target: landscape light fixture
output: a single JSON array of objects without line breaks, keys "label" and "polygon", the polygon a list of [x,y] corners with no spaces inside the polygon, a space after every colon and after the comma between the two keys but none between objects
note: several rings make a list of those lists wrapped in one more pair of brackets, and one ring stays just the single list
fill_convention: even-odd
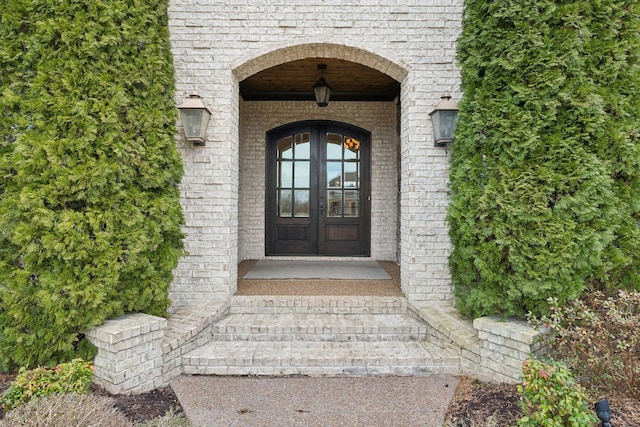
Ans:
[{"label": "landscape light fixture", "polygon": [[187,141],[193,142],[194,145],[205,145],[207,128],[211,113],[205,105],[197,92],[193,91],[184,101],[183,103],[178,106],[185,136]]},{"label": "landscape light fixture", "polygon": [[320,78],[313,87],[316,102],[319,107],[325,107],[328,105],[332,89],[328,84],[324,78],[323,74],[327,67],[326,64],[318,64],[318,69],[321,70],[321,76]]},{"label": "landscape light fixture", "polygon": [[438,147],[445,147],[449,143],[454,142],[454,134],[456,126],[458,109],[455,101],[451,100],[451,95],[445,92],[441,97],[441,100],[430,114],[433,126],[435,146]]},{"label": "landscape light fixture", "polygon": [[610,418],[611,420],[611,413],[609,403],[607,399],[603,399],[595,403],[595,408],[597,416],[600,420],[602,422],[601,427],[611,427]]}]

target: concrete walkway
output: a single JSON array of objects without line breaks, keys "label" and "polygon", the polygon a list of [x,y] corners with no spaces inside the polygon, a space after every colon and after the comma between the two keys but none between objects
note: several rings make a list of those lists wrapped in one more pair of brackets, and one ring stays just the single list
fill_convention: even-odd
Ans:
[{"label": "concrete walkway", "polygon": [[445,412],[459,380],[454,376],[439,375],[420,377],[342,377],[338,378],[310,377],[270,377],[190,376],[186,375],[177,379],[171,384],[188,418],[196,427],[227,426],[287,426],[369,426],[415,426],[438,427],[443,424]]}]

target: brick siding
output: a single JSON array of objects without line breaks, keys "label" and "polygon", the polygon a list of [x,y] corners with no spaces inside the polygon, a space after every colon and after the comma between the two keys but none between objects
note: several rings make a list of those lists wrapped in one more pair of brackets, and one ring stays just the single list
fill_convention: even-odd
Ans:
[{"label": "brick siding", "polygon": [[[241,2],[177,0],[170,3],[170,30],[176,73],[177,103],[195,88],[213,113],[205,147],[194,147],[176,138],[186,168],[181,188],[185,214],[186,254],[178,265],[170,292],[174,310],[197,301],[228,298],[235,292],[238,262],[244,259],[262,257],[264,253],[264,136],[266,131],[285,122],[307,119],[330,119],[354,124],[372,132],[372,199],[371,250],[373,259],[396,260],[401,266],[403,291],[411,301],[450,301],[452,296],[447,262],[450,246],[446,224],[448,157],[445,149],[434,147],[429,113],[445,90],[459,100],[459,72],[455,64],[455,43],[460,30],[462,0],[367,0],[355,2],[340,0],[305,0],[283,1],[247,0]],[[308,57],[331,57],[359,63],[386,73],[401,83],[401,110],[398,134],[396,103],[332,103],[322,111],[309,102],[242,102],[238,95],[239,81],[274,65]]]}]

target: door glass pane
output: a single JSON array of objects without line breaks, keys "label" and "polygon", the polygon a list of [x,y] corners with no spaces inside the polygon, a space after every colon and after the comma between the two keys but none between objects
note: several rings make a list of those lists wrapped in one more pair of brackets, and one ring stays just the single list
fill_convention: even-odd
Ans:
[{"label": "door glass pane", "polygon": [[327,133],[326,156],[327,159],[332,159],[341,160],[342,158],[343,147],[342,146],[342,135],[333,133]]},{"label": "door glass pane", "polygon": [[293,181],[293,162],[287,161],[283,161],[278,163],[278,188],[291,188]]},{"label": "door glass pane", "polygon": [[292,217],[292,190],[282,190],[279,192],[278,203],[278,211],[280,217]]},{"label": "door glass pane", "polygon": [[295,134],[295,159],[310,159],[310,133],[304,133],[302,134]]},{"label": "door glass pane", "polygon": [[338,190],[327,190],[327,217],[342,217],[342,191]]},{"label": "door glass pane", "polygon": [[289,136],[281,139],[277,141],[278,153],[278,159],[293,159],[293,146],[292,148],[293,140],[293,136]]},{"label": "door glass pane", "polygon": [[326,165],[326,169],[327,187],[330,188],[342,188],[342,162],[331,161],[327,161]]},{"label": "door glass pane", "polygon": [[294,188],[310,188],[310,161],[295,161],[295,171]]},{"label": "door glass pane", "polygon": [[359,163],[355,162],[344,162],[344,179],[343,188],[359,188]]},{"label": "door glass pane", "polygon": [[309,190],[295,190],[294,193],[295,198],[294,201],[294,217],[309,217]]},{"label": "door glass pane", "polygon": [[359,190],[344,190],[344,217],[359,217],[359,209],[360,205],[359,200]]},{"label": "door glass pane", "polygon": [[344,156],[345,160],[353,160],[359,158],[360,146],[360,141],[354,138],[350,137],[346,137],[344,144],[345,151],[344,152]]}]

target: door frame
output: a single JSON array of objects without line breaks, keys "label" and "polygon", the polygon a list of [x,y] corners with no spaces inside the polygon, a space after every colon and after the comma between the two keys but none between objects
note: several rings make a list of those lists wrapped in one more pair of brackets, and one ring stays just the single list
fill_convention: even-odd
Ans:
[{"label": "door frame", "polygon": [[[371,244],[371,133],[364,129],[347,123],[328,120],[304,120],[290,123],[277,127],[266,132],[265,146],[266,150],[265,161],[265,256],[271,256],[366,256],[370,256]],[[320,218],[317,209],[308,220],[312,225],[310,233],[318,244],[316,248],[301,247],[291,253],[276,253],[276,241],[277,201],[271,191],[276,188],[274,168],[271,164],[275,160],[271,149],[272,141],[276,140],[280,135],[308,131],[316,132],[318,138],[320,138],[319,128],[325,127],[325,132],[339,132],[355,134],[361,138],[367,147],[361,159],[361,166],[360,207],[359,228],[362,232],[361,239],[361,247],[358,253],[319,253],[324,242],[320,242],[320,236],[324,234],[318,228],[328,220]],[[318,182],[315,193],[316,200],[326,195],[318,195],[322,187],[319,183],[325,172],[318,169],[324,165],[323,160],[317,157],[322,150],[315,150],[311,155],[311,160],[316,163],[316,167],[311,169],[317,174]]]}]

